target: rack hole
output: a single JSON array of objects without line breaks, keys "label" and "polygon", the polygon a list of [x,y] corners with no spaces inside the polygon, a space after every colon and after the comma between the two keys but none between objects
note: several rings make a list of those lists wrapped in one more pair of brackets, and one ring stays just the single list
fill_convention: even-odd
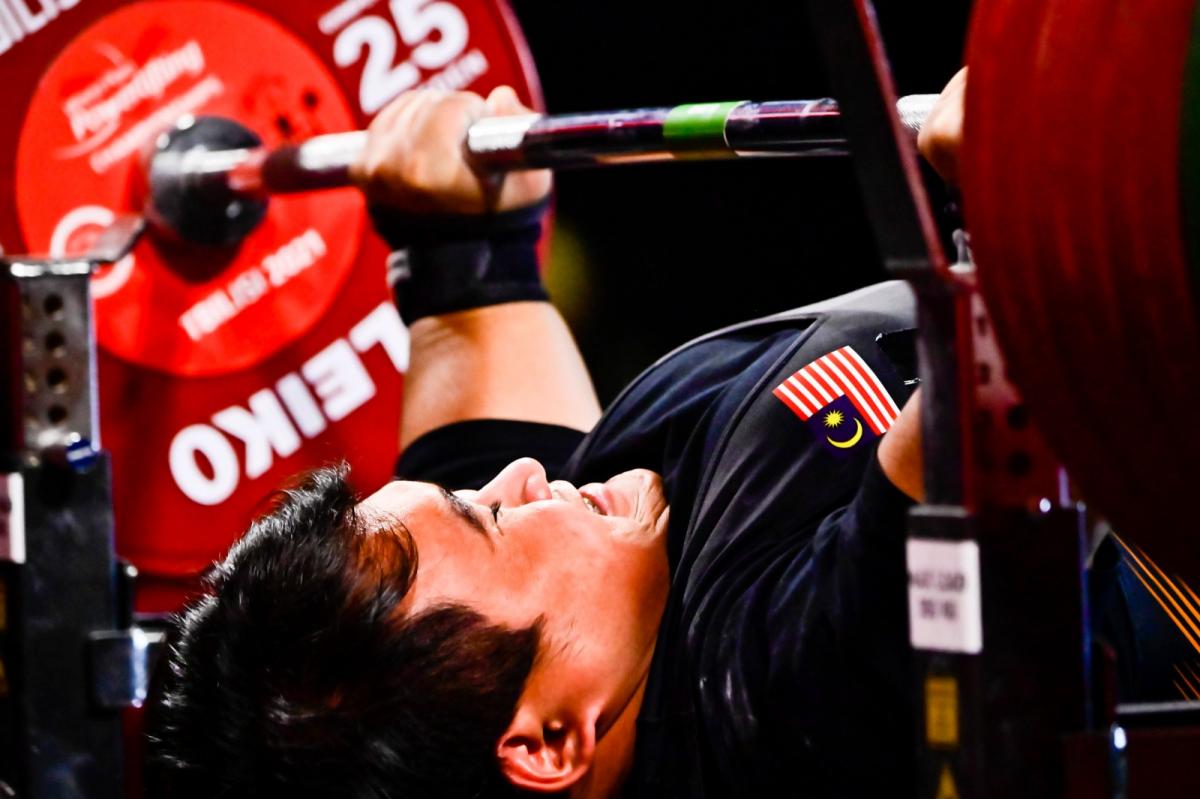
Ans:
[{"label": "rack hole", "polygon": [[65,370],[59,367],[53,367],[46,372],[46,382],[49,387],[57,392],[65,391],[68,383],[68,376]]},{"label": "rack hole", "polygon": [[67,410],[63,405],[56,404],[49,407],[47,413],[47,417],[51,423],[56,425],[65,421],[69,415]]},{"label": "rack hole", "polygon": [[65,336],[59,331],[55,330],[48,333],[44,339],[44,344],[46,351],[53,355],[62,355],[64,351],[66,343]]},{"label": "rack hole", "polygon": [[43,308],[46,314],[52,317],[59,315],[63,311],[64,303],[62,297],[57,294],[50,294],[43,299]]}]

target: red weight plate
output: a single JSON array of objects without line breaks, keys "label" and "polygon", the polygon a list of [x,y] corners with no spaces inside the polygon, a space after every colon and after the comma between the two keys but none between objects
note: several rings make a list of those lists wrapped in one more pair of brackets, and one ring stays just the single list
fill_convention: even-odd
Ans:
[{"label": "red weight plate", "polygon": [[977,4],[969,49],[970,66],[963,159],[963,193],[982,289],[1012,375],[1042,429],[1089,501],[1125,534],[1185,575],[1200,576],[1200,546],[1184,521],[1191,515],[1183,506],[1200,471],[1200,429],[1189,421],[1200,392],[1200,338],[1185,254],[1180,187],[1180,140],[1184,69],[1191,43],[1195,0],[1165,0],[1151,4],[1106,0],[984,0]]},{"label": "red weight plate", "polygon": [[[362,491],[391,475],[408,336],[392,308],[383,279],[384,245],[366,229],[362,201],[353,190],[272,199],[267,219],[236,252],[219,258],[145,239],[128,259],[95,278],[102,443],[113,452],[118,549],[148,576],[138,601],[144,610],[173,607],[184,587],[229,544],[264,497],[289,474],[347,457]],[[486,91],[510,83],[527,102],[540,108],[540,90],[523,40],[503,0],[261,0],[245,5],[207,0],[129,3],[118,0],[0,0],[0,86],[19,124],[0,127],[0,243],[6,251],[79,251],[112,214],[140,209],[138,159],[162,127],[184,113],[228,115],[273,144],[318,133],[363,127],[390,98],[418,84]]]},{"label": "red weight plate", "polygon": [[[353,129],[355,120],[329,69],[296,37],[270,18],[238,6],[180,0],[152,5],[138,3],[108,15],[74,39],[54,61],[26,113],[16,161],[16,200],[26,241],[57,256],[76,249],[112,218],[113,210],[140,206],[136,185],[137,155],[162,130],[186,114],[205,113],[239,120],[273,146],[290,138]],[[109,352],[132,363],[176,375],[209,376],[239,371],[263,361],[310,329],[326,312],[355,262],[364,218],[361,196],[351,190],[273,198],[263,223],[230,256],[201,248],[159,247],[146,236],[134,252],[93,281],[98,344]],[[247,52],[257,53],[248,65]]]}]

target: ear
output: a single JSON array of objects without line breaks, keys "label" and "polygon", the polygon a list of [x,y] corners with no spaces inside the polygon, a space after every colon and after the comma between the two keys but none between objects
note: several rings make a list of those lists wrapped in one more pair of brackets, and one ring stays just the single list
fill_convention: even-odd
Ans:
[{"label": "ear", "polygon": [[531,791],[549,793],[561,792],[574,786],[591,768],[595,754],[596,736],[594,723],[578,720],[545,719],[526,707],[519,707],[512,723],[501,738],[497,752],[501,770],[514,786]]}]

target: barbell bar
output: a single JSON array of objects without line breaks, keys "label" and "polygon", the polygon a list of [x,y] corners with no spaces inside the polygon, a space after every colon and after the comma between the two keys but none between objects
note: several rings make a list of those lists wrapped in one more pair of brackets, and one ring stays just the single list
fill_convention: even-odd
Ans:
[{"label": "barbell bar", "polygon": [[[471,125],[463,142],[469,160],[481,173],[546,168],[561,170],[616,164],[767,157],[844,156],[848,151],[836,100],[825,98],[793,101],[704,103],[628,110],[555,115],[533,114],[484,118]],[[350,186],[349,168],[366,145],[367,131],[327,134],[275,148],[261,147],[257,136],[234,121],[187,118],[160,139],[148,165],[152,217],[186,239],[203,243],[229,244],[239,239],[261,218],[263,201],[272,195]],[[904,125],[916,134],[938,96],[913,95],[901,98],[897,110]],[[214,218],[200,225],[193,218],[206,205]],[[210,241],[214,224],[222,229],[217,241]]]}]

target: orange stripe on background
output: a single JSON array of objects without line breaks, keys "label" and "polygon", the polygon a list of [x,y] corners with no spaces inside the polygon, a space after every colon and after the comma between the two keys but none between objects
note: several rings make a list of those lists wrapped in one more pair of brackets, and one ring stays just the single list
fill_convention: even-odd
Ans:
[{"label": "orange stripe on background", "polygon": [[1182,587],[1196,604],[1200,606],[1200,597],[1197,596],[1187,584],[1186,582],[1181,582]]},{"label": "orange stripe on background", "polygon": [[[1159,595],[1158,591],[1147,582],[1138,569],[1132,569],[1134,574],[1164,611],[1171,620],[1196,651],[1200,654],[1200,645],[1187,628],[1176,616]],[[1140,568],[1145,571],[1145,567],[1134,552],[1117,536],[1117,540]],[[1158,585],[1157,579],[1147,571],[1147,576]],[[1177,605],[1171,597],[1167,596],[1173,605]]]},{"label": "orange stripe on background", "polygon": [[1200,674],[1197,673],[1190,663],[1185,663],[1184,666],[1187,670],[1189,675],[1194,679],[1199,687],[1200,685]]},{"label": "orange stripe on background", "polygon": [[1190,619],[1194,622],[1200,622],[1200,613],[1198,613],[1196,608],[1180,588],[1180,584],[1165,573],[1162,569],[1144,549],[1138,547],[1138,551],[1141,556],[1154,570],[1186,607],[1186,611]]},{"label": "orange stripe on background", "polygon": [[[1200,621],[1200,616],[1189,600],[1183,593],[1176,582],[1163,571],[1149,554],[1143,549],[1138,546],[1138,552],[1141,556],[1153,569],[1179,600],[1183,602],[1186,608],[1177,608],[1185,617],[1193,631],[1200,637],[1200,629],[1197,625]],[[1172,598],[1169,592],[1167,598]]]},{"label": "orange stripe on background", "polygon": [[[1187,687],[1188,691],[1181,691],[1187,699],[1200,699],[1200,690],[1196,686],[1180,668],[1177,664],[1173,666],[1179,676],[1184,682]],[[1177,688],[1179,688],[1178,683],[1175,683]]]}]

